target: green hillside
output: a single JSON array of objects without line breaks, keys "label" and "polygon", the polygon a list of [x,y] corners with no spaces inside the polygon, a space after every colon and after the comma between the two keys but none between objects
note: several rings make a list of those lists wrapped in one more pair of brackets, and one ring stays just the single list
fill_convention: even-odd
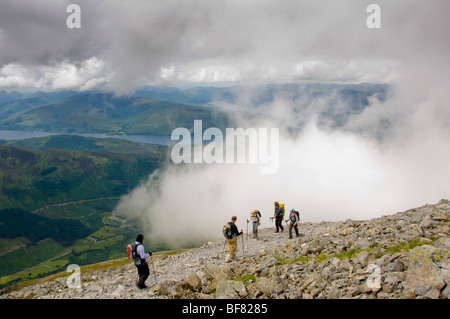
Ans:
[{"label": "green hillside", "polygon": [[5,209],[0,211],[0,232],[3,238],[14,239],[14,238],[25,237],[29,240],[31,244],[35,244],[44,239],[51,238],[66,247],[72,245],[76,239],[86,237],[90,233],[89,228],[78,220],[68,219],[53,219],[41,216],[25,211],[17,209]]},{"label": "green hillside", "polygon": [[93,133],[116,134],[139,134],[170,135],[173,130],[178,127],[192,128],[194,119],[200,119],[205,121],[205,125],[212,125],[213,122],[221,127],[225,127],[227,123],[226,114],[210,107],[189,106],[182,104],[145,98],[121,96],[119,97],[109,93],[92,93],[88,94],[78,94],[55,102],[38,105],[27,104],[27,107],[12,108],[20,103],[17,102],[4,111],[7,117],[0,117],[0,128],[11,130],[31,130],[68,133]]},{"label": "green hillside", "polygon": [[47,205],[95,198],[116,197],[125,193],[135,186],[158,166],[165,155],[165,149],[161,148],[158,155],[152,154],[138,154],[134,155],[108,152],[101,150],[85,152],[63,149],[28,150],[0,144],[0,209],[9,208],[19,208],[32,211]]},{"label": "green hillside", "polygon": [[67,149],[81,151],[86,151],[101,150],[114,153],[131,154],[141,154],[142,156],[160,158],[164,153],[167,148],[166,146],[132,142],[127,140],[112,138],[97,138],[74,135],[51,135],[51,136],[35,138],[31,138],[20,140],[0,140],[0,144],[3,144],[28,149],[34,149],[38,150],[51,148],[56,149]]},{"label": "green hillside", "polygon": [[[29,278],[36,278],[53,273],[69,263],[84,265],[111,259],[123,257],[125,245],[133,240],[140,229],[134,222],[113,216],[112,212],[120,197],[136,186],[164,162],[168,147],[134,143],[126,141],[109,139],[95,139],[76,136],[53,136],[44,138],[10,142],[6,143],[23,143],[43,150],[31,150],[8,145],[0,145],[0,287]],[[84,150],[69,150],[70,147]],[[50,146],[62,148],[44,148]],[[128,154],[120,153],[127,150]],[[158,249],[166,249],[162,246]]]}]

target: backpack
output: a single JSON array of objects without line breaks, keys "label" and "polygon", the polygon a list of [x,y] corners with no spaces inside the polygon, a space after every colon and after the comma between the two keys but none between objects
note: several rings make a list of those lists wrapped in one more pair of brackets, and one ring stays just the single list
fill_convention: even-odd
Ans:
[{"label": "backpack", "polygon": [[135,262],[141,258],[137,255],[137,248],[140,244],[138,243],[137,245],[134,241],[132,244],[127,245],[127,256],[129,260]]},{"label": "backpack", "polygon": [[232,237],[231,231],[231,227],[230,223],[226,223],[223,227],[223,234],[225,238],[231,239]]},{"label": "backpack", "polygon": [[[299,213],[298,211],[294,211],[294,212],[297,217],[297,222],[300,222],[300,218]],[[294,221],[290,218],[292,217],[289,217],[289,219],[292,223]],[[289,215],[291,216],[293,215]]]},{"label": "backpack", "polygon": [[285,207],[284,203],[280,203],[280,208],[282,212],[281,215],[283,217],[285,213],[285,209],[284,205]]},{"label": "backpack", "polygon": [[258,217],[258,219],[261,218],[261,214],[259,210],[253,210],[252,212],[251,210],[250,216],[253,217]]}]

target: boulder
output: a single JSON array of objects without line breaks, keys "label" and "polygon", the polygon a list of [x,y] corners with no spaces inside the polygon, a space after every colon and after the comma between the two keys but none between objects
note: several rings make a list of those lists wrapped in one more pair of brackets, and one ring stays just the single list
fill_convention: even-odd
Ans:
[{"label": "boulder", "polygon": [[256,288],[262,293],[266,296],[269,297],[274,291],[277,284],[275,277],[271,277],[269,278],[265,277],[261,277],[259,278],[258,278],[255,284]]},{"label": "boulder", "polygon": [[187,277],[184,281],[182,285],[185,289],[187,289],[191,290],[195,292],[199,292],[202,288],[202,282],[200,278],[194,273],[193,273]]},{"label": "boulder", "polygon": [[410,263],[407,271],[406,280],[406,288],[413,291],[422,286],[432,286],[439,290],[445,286],[444,280],[441,276],[441,269],[433,262],[432,258],[435,248],[429,245],[417,246],[409,253]]},{"label": "boulder", "polygon": [[162,284],[155,284],[151,289],[152,292],[156,295],[168,295],[169,293],[168,289]]},{"label": "boulder", "polygon": [[216,299],[235,299],[241,297],[241,298],[246,297],[248,293],[243,282],[238,280],[233,280],[221,279],[221,280],[217,282],[216,289],[216,293],[215,295]]}]

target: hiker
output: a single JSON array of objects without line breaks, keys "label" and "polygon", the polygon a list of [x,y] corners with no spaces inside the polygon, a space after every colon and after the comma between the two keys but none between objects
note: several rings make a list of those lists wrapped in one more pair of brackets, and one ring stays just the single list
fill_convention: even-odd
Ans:
[{"label": "hiker", "polygon": [[243,234],[243,230],[242,229],[239,233],[235,223],[237,220],[237,216],[232,216],[231,221],[226,224],[225,225],[223,230],[225,238],[226,238],[226,247],[225,249],[227,254],[226,257],[225,262],[230,262],[235,257],[237,250],[237,237]]},{"label": "hiker", "polygon": [[[257,239],[258,237],[258,227],[260,224],[261,214],[259,210],[252,210],[250,214],[250,222],[251,220],[252,224],[253,238]],[[249,221],[249,220],[247,220],[247,224]],[[248,228],[247,229],[248,231]]]},{"label": "hiker", "polygon": [[279,203],[277,202],[274,203],[275,208],[274,213],[275,222],[276,230],[275,232],[278,233],[281,228],[281,232],[283,232],[284,228],[282,225],[283,218],[284,214],[284,210],[281,208]]},{"label": "hiker", "polygon": [[292,239],[292,231],[293,227],[295,229],[296,237],[300,236],[299,235],[298,228],[299,216],[296,214],[299,213],[294,210],[296,209],[291,209],[290,211],[290,215],[288,220],[285,222],[290,221],[289,228],[289,239]]},{"label": "hiker", "polygon": [[139,280],[136,282],[136,286],[140,289],[146,288],[145,282],[149,275],[150,274],[148,265],[146,261],[146,259],[153,255],[151,251],[149,251],[146,255],[145,250],[143,245],[144,235],[142,234],[138,234],[135,242],[136,248],[136,252],[139,258],[135,261],[135,266],[137,267]]}]

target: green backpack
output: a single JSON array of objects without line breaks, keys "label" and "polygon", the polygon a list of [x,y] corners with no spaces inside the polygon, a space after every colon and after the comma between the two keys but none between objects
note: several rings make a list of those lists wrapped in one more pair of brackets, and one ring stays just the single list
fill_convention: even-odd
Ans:
[{"label": "green backpack", "polygon": [[223,234],[225,238],[231,239],[232,237],[231,231],[231,227],[230,223],[226,223],[223,227]]}]

